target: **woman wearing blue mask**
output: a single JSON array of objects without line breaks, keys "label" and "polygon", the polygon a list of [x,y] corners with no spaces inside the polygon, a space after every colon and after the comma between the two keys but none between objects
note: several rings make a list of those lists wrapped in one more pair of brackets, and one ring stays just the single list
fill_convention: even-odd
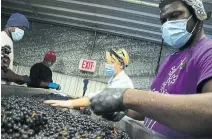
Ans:
[{"label": "woman wearing blue mask", "polygon": [[[108,82],[108,88],[129,88],[133,89],[134,87],[132,81],[125,72],[124,69],[128,66],[129,60],[129,56],[126,50],[122,48],[120,49],[111,49],[108,51],[106,51],[106,62],[104,70],[107,75],[111,76],[110,80]],[[98,92],[88,94],[87,97],[83,97],[75,100],[64,101],[52,100],[48,100],[44,103],[51,104],[54,106],[65,107],[79,107],[88,106],[89,102],[88,102],[90,98],[91,98],[95,96],[102,91],[98,91]],[[112,121],[118,121],[122,119],[126,114],[127,110],[123,111],[111,113],[107,113],[102,116],[102,117]]]},{"label": "woman wearing blue mask", "polygon": [[13,60],[14,56],[13,49],[13,41],[18,41],[22,39],[24,35],[24,31],[27,29],[29,29],[29,22],[27,18],[23,15],[19,13],[16,13],[12,14],[7,22],[7,23],[4,30],[1,33],[1,46],[2,54],[1,59],[2,57],[1,65],[2,71],[2,79],[1,83],[4,84],[5,84],[8,82],[15,82],[19,84],[22,84],[27,82],[30,80],[26,77],[28,76],[21,76],[16,74],[12,71],[13,65]]},{"label": "woman wearing blue mask", "polygon": [[132,81],[126,74],[124,70],[128,65],[129,61],[129,56],[125,49],[121,48],[123,49],[116,49],[118,50],[112,49],[106,52],[106,56],[105,73],[110,76],[111,76],[110,80],[108,82],[108,87],[111,88],[122,88],[120,87],[134,88]]}]

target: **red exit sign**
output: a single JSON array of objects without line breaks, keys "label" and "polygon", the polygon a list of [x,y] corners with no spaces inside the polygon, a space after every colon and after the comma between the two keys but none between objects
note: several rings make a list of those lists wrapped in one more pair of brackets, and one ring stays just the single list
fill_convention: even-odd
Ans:
[{"label": "red exit sign", "polygon": [[80,61],[79,65],[79,69],[83,71],[94,72],[96,68],[96,61],[92,60],[84,59],[82,58]]}]

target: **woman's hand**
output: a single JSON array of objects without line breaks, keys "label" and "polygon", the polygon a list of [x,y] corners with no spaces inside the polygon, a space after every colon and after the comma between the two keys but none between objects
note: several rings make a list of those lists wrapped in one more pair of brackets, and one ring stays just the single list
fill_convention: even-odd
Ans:
[{"label": "woman's hand", "polygon": [[52,106],[58,107],[71,108],[72,107],[72,103],[71,100],[45,100],[44,103],[46,104],[50,104]]}]

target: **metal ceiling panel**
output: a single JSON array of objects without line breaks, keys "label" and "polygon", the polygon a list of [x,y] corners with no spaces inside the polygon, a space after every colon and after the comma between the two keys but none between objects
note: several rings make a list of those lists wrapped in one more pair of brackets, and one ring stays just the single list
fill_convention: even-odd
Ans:
[{"label": "metal ceiling panel", "polygon": [[[161,41],[160,23],[159,19],[158,0],[94,0],[2,0],[2,14],[8,16],[14,12],[20,12],[26,15],[29,19],[59,24],[88,29],[104,32],[108,32],[114,34],[129,36],[135,38],[143,39],[152,41],[157,42]],[[205,27],[205,33],[212,37],[212,24],[211,20],[206,22]],[[212,3],[205,1],[205,6],[207,10],[212,9]]]}]

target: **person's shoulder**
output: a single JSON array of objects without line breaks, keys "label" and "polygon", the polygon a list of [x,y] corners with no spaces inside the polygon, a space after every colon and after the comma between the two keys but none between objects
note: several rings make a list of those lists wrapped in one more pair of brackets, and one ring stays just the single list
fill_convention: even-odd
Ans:
[{"label": "person's shoulder", "polygon": [[194,51],[198,53],[198,54],[203,53],[207,51],[212,49],[212,39],[210,38],[206,37],[202,39],[196,44],[196,45],[194,49]]},{"label": "person's shoulder", "polygon": [[118,74],[115,78],[109,80],[118,81],[125,81],[130,79],[128,75],[123,71],[122,72]]},{"label": "person's shoulder", "polygon": [[35,68],[33,67],[37,67],[41,66],[41,63],[36,63],[31,67]]},{"label": "person's shoulder", "polygon": [[1,31],[1,36],[7,35],[6,34],[6,32],[5,31]]},{"label": "person's shoulder", "polygon": [[127,85],[131,87],[128,88],[134,88],[134,86],[131,78],[124,72],[123,76],[122,77],[123,82],[127,84]]},{"label": "person's shoulder", "polygon": [[1,31],[1,38],[5,39],[6,38],[10,38],[5,31]]},{"label": "person's shoulder", "polygon": [[131,81],[130,77],[125,73],[123,76],[123,78],[124,78]]},{"label": "person's shoulder", "polygon": [[13,50],[13,42],[11,38],[9,37],[5,31],[2,31],[1,34],[1,47],[7,45],[8,45],[12,48],[10,49]]},{"label": "person's shoulder", "polygon": [[212,39],[207,37],[204,38],[198,42],[194,49],[193,54],[195,59],[197,59],[201,58],[206,55],[212,55]]}]

